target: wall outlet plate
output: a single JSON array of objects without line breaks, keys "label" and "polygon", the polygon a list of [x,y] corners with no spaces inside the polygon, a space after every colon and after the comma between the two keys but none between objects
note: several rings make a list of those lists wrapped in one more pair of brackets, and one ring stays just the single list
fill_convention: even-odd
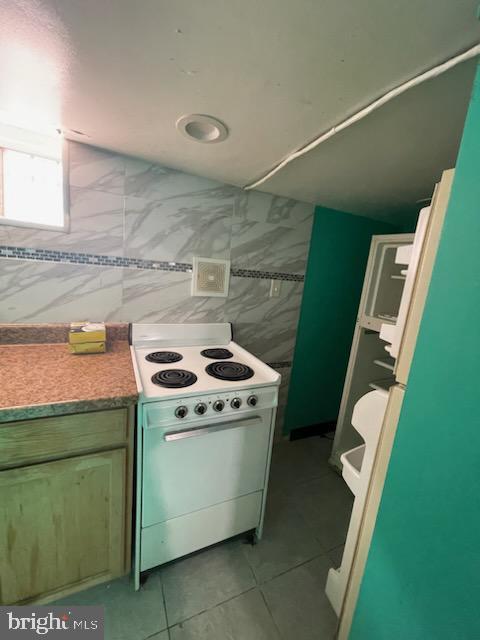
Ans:
[{"label": "wall outlet plate", "polygon": [[269,298],[270,297],[278,297],[280,296],[281,286],[281,280],[271,279]]}]

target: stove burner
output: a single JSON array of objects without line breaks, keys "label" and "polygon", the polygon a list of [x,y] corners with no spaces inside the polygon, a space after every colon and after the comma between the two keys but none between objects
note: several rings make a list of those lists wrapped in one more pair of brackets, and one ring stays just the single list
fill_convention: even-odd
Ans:
[{"label": "stove burner", "polygon": [[177,362],[183,359],[183,357],[180,353],[165,351],[156,351],[158,352],[153,352],[147,355],[145,359],[150,362],[159,364],[164,363],[172,363]]},{"label": "stove burner", "polygon": [[154,374],[151,379],[153,383],[166,388],[179,388],[191,386],[193,384],[197,381],[197,376],[193,373],[189,371],[180,369],[165,369]]},{"label": "stove burner", "polygon": [[210,349],[206,349],[201,351],[201,355],[205,357],[217,360],[228,359],[233,357],[233,355],[228,349],[218,348],[212,348]]},{"label": "stove burner", "polygon": [[240,363],[229,361],[227,362],[215,362],[208,365],[205,370],[210,375],[216,378],[229,381],[236,381],[249,379],[254,375],[254,371],[249,367]]}]

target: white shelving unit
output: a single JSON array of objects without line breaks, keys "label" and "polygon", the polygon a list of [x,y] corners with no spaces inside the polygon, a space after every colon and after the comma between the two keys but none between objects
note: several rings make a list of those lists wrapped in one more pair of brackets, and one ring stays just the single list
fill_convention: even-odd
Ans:
[{"label": "white shelving unit", "polygon": [[330,463],[340,471],[343,466],[341,459],[342,454],[362,444],[361,438],[350,422],[355,404],[363,395],[374,389],[388,390],[394,380],[393,374],[395,362],[385,350],[385,342],[380,339],[380,329],[390,327],[394,330],[398,317],[403,289],[406,281],[403,272],[406,266],[397,262],[398,250],[409,255],[414,238],[414,234],[373,235],[370,250],[345,382]]}]

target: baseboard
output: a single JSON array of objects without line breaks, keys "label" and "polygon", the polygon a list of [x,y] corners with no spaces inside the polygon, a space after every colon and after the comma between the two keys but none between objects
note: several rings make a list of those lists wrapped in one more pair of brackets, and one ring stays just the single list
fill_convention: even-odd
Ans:
[{"label": "baseboard", "polygon": [[336,421],[327,421],[329,422],[324,422],[294,429],[290,432],[289,437],[290,441],[306,438],[314,436],[323,435],[330,432],[335,431],[336,425]]}]

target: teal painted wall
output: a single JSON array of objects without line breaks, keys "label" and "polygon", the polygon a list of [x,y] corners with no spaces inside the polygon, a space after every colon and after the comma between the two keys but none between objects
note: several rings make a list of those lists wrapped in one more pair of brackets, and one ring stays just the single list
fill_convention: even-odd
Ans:
[{"label": "teal painted wall", "polygon": [[375,529],[349,640],[476,640],[480,636],[480,256],[480,75],[479,70],[461,144],[453,187],[402,410]]},{"label": "teal painted wall", "polygon": [[340,402],[371,238],[375,234],[394,233],[398,230],[391,225],[367,218],[317,206],[315,213],[293,364],[284,429],[286,433],[296,428],[336,419]]}]

